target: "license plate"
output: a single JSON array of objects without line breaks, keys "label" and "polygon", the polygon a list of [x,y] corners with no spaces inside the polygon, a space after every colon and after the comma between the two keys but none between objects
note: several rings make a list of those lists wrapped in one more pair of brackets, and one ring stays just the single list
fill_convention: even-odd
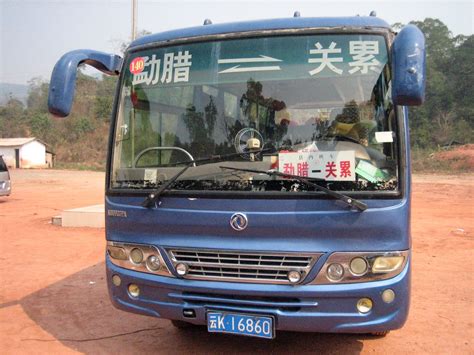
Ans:
[{"label": "license plate", "polygon": [[227,333],[271,339],[274,338],[274,321],[273,317],[242,314],[238,314],[222,312],[207,312],[207,323],[209,332],[223,333]]}]

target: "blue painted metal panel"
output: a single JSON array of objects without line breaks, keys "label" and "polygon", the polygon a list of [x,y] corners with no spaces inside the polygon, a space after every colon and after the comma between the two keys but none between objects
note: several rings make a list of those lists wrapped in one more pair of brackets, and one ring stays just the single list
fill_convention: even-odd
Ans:
[{"label": "blue painted metal panel", "polygon": [[338,27],[363,28],[369,27],[389,29],[390,25],[380,18],[369,16],[357,16],[353,17],[315,18],[304,17],[251,21],[221,24],[193,27],[184,29],[169,31],[142,37],[132,42],[130,48],[139,46],[155,42],[169,41],[182,38],[187,38],[232,33],[269,30],[299,29],[312,28],[334,28]]},{"label": "blue painted metal panel", "polygon": [[[409,248],[408,207],[406,200],[393,200],[365,201],[370,207],[364,212],[351,211],[334,200],[270,200],[248,200],[210,199],[164,198],[161,206],[156,209],[147,209],[140,206],[132,206],[127,204],[129,197],[107,197],[106,208],[126,211],[128,218],[106,217],[107,235],[108,240],[148,243],[164,246],[256,250],[321,252],[350,251],[405,250]],[[246,230],[238,232],[232,229],[229,223],[231,215],[236,212],[245,212],[250,222]]]}]

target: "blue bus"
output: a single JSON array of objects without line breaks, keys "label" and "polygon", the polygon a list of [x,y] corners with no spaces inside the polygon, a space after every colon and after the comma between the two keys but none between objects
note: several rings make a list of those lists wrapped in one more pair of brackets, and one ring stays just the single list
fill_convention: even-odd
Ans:
[{"label": "blue bus", "polygon": [[277,330],[310,332],[373,333],[381,336],[404,325],[409,311],[411,249],[410,232],[410,151],[407,106],[423,103],[425,82],[425,47],[423,34],[416,26],[408,25],[396,34],[386,22],[374,16],[330,18],[291,18],[220,24],[212,24],[149,35],[133,41],[122,57],[92,50],[76,50],[63,55],[54,68],[50,85],[49,112],[62,117],[68,116],[73,100],[77,66],[86,63],[109,75],[119,75],[113,110],[108,149],[105,204],[106,216],[106,265],[108,286],[111,302],[120,310],[169,319],[178,329],[203,324],[209,331],[274,339]]}]

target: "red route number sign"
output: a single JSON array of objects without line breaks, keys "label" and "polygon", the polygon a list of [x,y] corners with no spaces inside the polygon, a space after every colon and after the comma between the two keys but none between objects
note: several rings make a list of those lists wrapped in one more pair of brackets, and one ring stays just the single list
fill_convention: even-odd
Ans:
[{"label": "red route number sign", "polygon": [[130,71],[132,74],[136,74],[141,73],[144,69],[144,60],[142,57],[138,57],[134,59],[133,59],[131,63],[130,64]]}]

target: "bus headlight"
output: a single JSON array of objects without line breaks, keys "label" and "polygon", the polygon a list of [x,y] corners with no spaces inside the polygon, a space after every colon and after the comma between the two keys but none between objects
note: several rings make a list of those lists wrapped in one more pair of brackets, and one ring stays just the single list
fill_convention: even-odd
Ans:
[{"label": "bus headlight", "polygon": [[292,270],[287,273],[287,277],[289,281],[291,284],[295,284],[301,281],[301,274],[299,271],[295,270]]},{"label": "bus headlight", "polygon": [[372,267],[372,273],[383,273],[392,272],[398,270],[402,265],[404,260],[404,256],[380,256],[382,257],[377,257],[374,261]]},{"label": "bus headlight", "polygon": [[351,272],[355,275],[363,275],[367,270],[367,263],[365,259],[360,257],[355,257],[357,258],[353,258],[350,263],[350,268]]},{"label": "bus headlight", "polygon": [[327,269],[327,277],[332,281],[339,281],[343,278],[344,274],[344,269],[342,265],[337,263],[332,263],[334,264],[330,264]]},{"label": "bus headlight", "polygon": [[399,274],[404,268],[408,260],[409,250],[405,251],[381,252],[337,252],[330,255],[316,277],[312,284],[326,284],[335,282],[342,283],[366,282],[386,279],[391,278]]},{"label": "bus headlight", "polygon": [[130,259],[132,262],[136,264],[140,264],[143,260],[143,252],[139,249],[141,248],[133,248],[130,252]]},{"label": "bus headlight", "polygon": [[153,271],[157,271],[161,267],[161,263],[158,256],[154,255],[152,255],[147,258],[146,264],[149,270]]},{"label": "bus headlight", "polygon": [[118,266],[128,269],[165,276],[174,277],[174,276],[169,270],[165,262],[159,249],[154,246],[148,245],[115,242],[107,241],[107,252],[112,263]]}]

